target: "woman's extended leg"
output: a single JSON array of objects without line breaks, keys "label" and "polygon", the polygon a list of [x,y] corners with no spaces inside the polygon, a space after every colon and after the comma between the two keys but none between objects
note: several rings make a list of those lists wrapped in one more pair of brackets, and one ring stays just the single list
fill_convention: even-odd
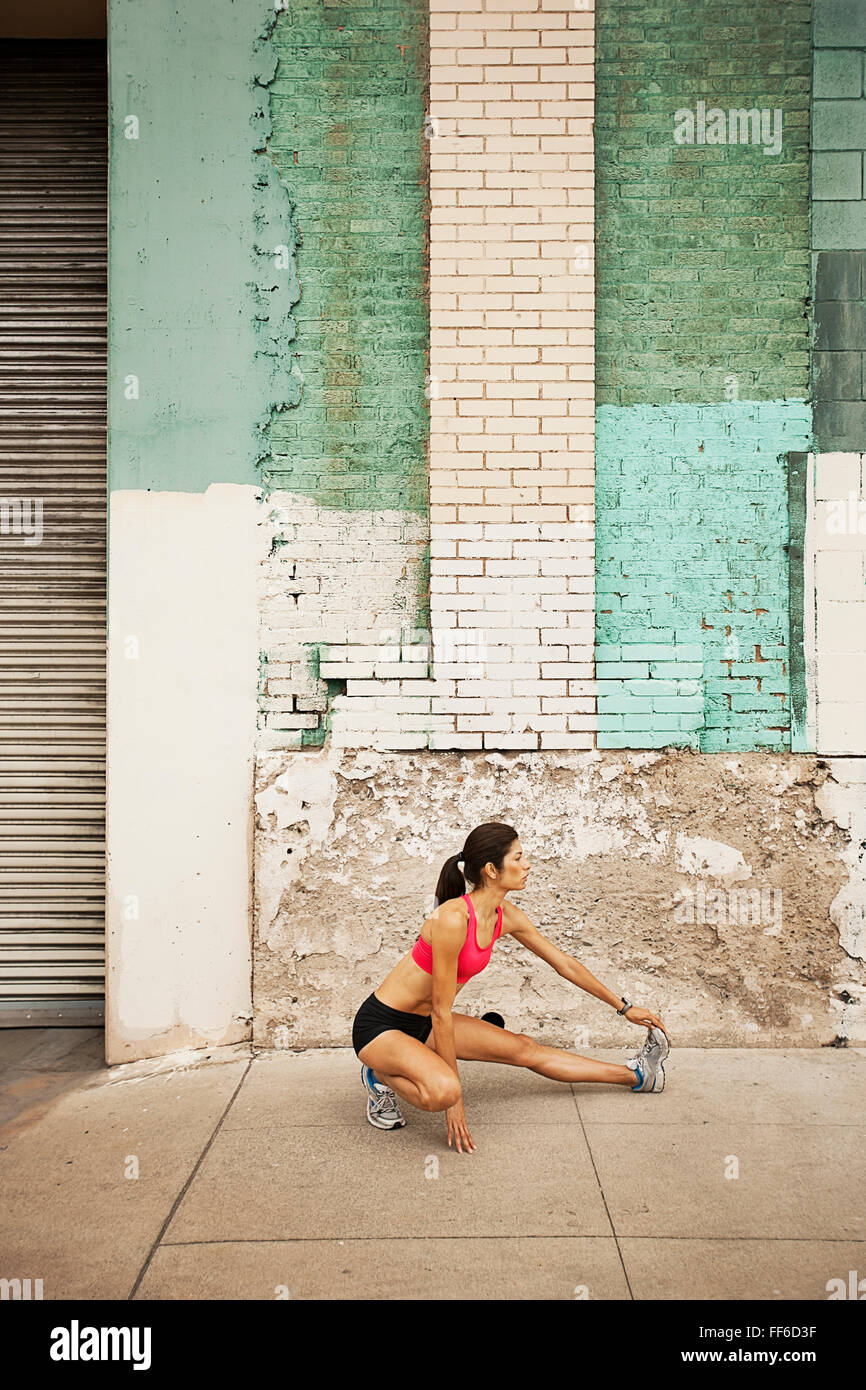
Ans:
[{"label": "woman's extended leg", "polygon": [[[636,1072],[622,1064],[603,1062],[540,1043],[525,1034],[516,1034],[479,1019],[452,1012],[457,1060],[492,1061],[525,1068],[552,1079],[568,1082],[583,1082],[587,1081],[636,1086]],[[427,1045],[432,1045],[432,1033]]]}]

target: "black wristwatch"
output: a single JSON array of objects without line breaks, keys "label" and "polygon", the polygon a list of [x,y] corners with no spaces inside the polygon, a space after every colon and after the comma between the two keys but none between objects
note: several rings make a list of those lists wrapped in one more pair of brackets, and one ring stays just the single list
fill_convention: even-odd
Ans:
[{"label": "black wristwatch", "polygon": [[620,1015],[624,1015],[633,1005],[622,995],[623,1001],[623,1007],[615,1012]]}]

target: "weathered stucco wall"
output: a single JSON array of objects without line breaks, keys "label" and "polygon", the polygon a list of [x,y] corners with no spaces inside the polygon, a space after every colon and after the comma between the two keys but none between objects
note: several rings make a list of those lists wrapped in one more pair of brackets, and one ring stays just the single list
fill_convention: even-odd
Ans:
[{"label": "weathered stucco wall", "polygon": [[109,553],[106,1059],[111,1063],[250,1036],[251,804],[259,676],[258,580],[271,536],[267,506],[261,499],[265,424],[297,399],[291,308],[299,295],[290,255],[290,208],[267,148],[270,131],[267,89],[277,63],[269,42],[279,15],[263,0],[226,5],[112,0],[108,12],[110,109],[108,393]]},{"label": "weathered stucco wall", "polygon": [[[256,765],[257,832],[254,967],[254,1037],[266,1047],[348,1046],[354,1010],[411,944],[432,904],[438,869],[476,823],[495,818],[515,826],[535,865],[529,889],[516,899],[543,933],[583,962],[604,984],[660,1011],[678,1045],[805,1046],[866,1042],[863,852],[866,839],[866,771],[861,760],[761,754],[703,755],[686,750],[659,752],[378,753],[326,747],[319,752],[261,754]],[[519,944],[503,941],[483,975],[460,992],[460,1009],[475,1015],[497,1008],[509,1027],[564,1047],[620,1046],[637,1036],[605,1005],[570,985]]]}]

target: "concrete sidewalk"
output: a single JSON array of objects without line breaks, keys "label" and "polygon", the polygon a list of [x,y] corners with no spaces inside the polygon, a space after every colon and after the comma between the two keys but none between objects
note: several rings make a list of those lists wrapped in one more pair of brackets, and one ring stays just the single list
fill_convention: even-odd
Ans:
[{"label": "concrete sidewalk", "polygon": [[[866,1050],[672,1049],[663,1094],[634,1094],[620,1087],[556,1082],[522,1070],[483,1063],[460,1063],[467,1118],[478,1152],[462,1156],[447,1148],[444,1116],[403,1106],[406,1128],[382,1133],[366,1123],[359,1065],[351,1049],[257,1053],[248,1044],[105,1068],[100,1033],[78,1030],[0,1030],[0,1189],[0,1278],[43,1279],[43,1298],[273,1299],[281,1288],[293,1299],[805,1299],[826,1300],[829,1279],[866,1278]],[[621,1063],[624,1052],[587,1048],[587,1053]]]}]

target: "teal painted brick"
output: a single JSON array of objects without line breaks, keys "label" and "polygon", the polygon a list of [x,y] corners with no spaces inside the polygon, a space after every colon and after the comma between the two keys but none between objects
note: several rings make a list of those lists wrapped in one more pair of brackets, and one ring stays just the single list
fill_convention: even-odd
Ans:
[{"label": "teal painted brick", "polygon": [[[787,451],[808,448],[812,413],[806,401],[764,402],[732,401],[721,406],[676,405],[598,408],[596,424],[596,641],[599,647],[618,645],[623,659],[641,657],[651,663],[651,676],[640,689],[664,688],[671,664],[693,662],[688,680],[703,678],[703,695],[658,697],[653,702],[657,715],[707,711],[706,727],[692,730],[700,748],[714,727],[731,730],[725,746],[745,750],[764,746],[767,725],[781,726],[780,699],[757,709],[741,722],[724,696],[743,683],[729,679],[731,645],[746,658],[734,664],[742,674],[753,673],[788,694]],[[663,615],[669,642],[642,641]],[[666,558],[665,574],[641,565],[648,551]],[[646,535],[656,518],[660,529],[655,544]],[[657,469],[660,456],[671,462],[671,473]],[[767,662],[752,661],[756,645]]]},{"label": "teal painted brick", "polygon": [[772,679],[783,679],[783,661],[766,660],[761,662],[746,662],[732,661],[730,665],[730,676],[736,678],[754,677],[763,679],[765,683]]},{"label": "teal painted brick", "polygon": [[650,666],[650,676],[662,679],[700,679],[703,674],[703,667],[702,662],[652,662]]},{"label": "teal painted brick", "polygon": [[702,693],[696,695],[671,698],[653,699],[653,712],[666,713],[672,713],[694,711],[702,711],[704,706],[704,698]]},{"label": "teal painted brick", "polygon": [[631,696],[621,691],[607,691],[600,689],[598,697],[598,707],[599,713],[611,714],[616,713],[643,713],[648,716],[652,714],[652,704],[650,699]]},{"label": "teal painted brick", "polygon": [[[788,695],[788,454],[809,449],[812,437],[810,397],[810,6],[795,4],[766,11],[741,5],[719,8],[707,0],[670,12],[618,0],[600,0],[596,8],[596,386],[596,642],[619,647],[621,661],[647,660],[651,674],[626,683],[623,692],[675,688],[675,694],[654,696],[654,718],[689,720],[681,741],[689,747],[742,749],[786,746],[775,688]],[[700,100],[726,108],[782,108],[784,153],[777,161],[750,147],[671,146],[669,123],[673,111]],[[737,673],[759,675],[773,708],[733,710],[733,686],[754,705],[745,682],[729,678],[731,650],[744,654]],[[671,742],[668,728],[635,728],[642,716],[625,712],[626,726],[607,746],[652,747]],[[859,174],[838,160],[828,171],[849,176],[844,195],[825,205],[834,236],[841,236],[838,206],[860,207],[851,194]],[[832,106],[844,92],[856,101],[856,60],[838,64]],[[689,697],[680,681],[702,681],[702,689]],[[755,647],[775,659],[772,666],[752,660]]]},{"label": "teal painted brick", "polygon": [[[624,657],[634,661],[641,659],[649,660],[654,659],[663,659],[670,656],[671,652],[668,646],[660,644],[653,645],[639,644],[626,644],[622,648]],[[628,561],[628,550],[624,547],[621,553],[623,560]]]},{"label": "teal painted brick", "polygon": [[[680,732],[682,727],[678,715],[654,715],[651,732],[655,733],[670,732]],[[634,731],[647,729],[646,721],[637,716],[625,715],[623,725],[624,729]]]},{"label": "teal painted brick", "polygon": [[596,662],[596,674],[599,680],[606,679],[633,677],[649,677],[649,662]]},{"label": "teal painted brick", "polygon": [[626,680],[624,687],[627,693],[638,696],[652,697],[679,694],[677,683],[673,681],[655,680]]},{"label": "teal painted brick", "polygon": [[731,707],[734,712],[743,711],[766,711],[776,715],[788,714],[788,712],[782,702],[780,697],[756,692],[735,692],[731,698]]},{"label": "teal painted brick", "polygon": [[679,735],[670,733],[646,731],[630,731],[619,734],[611,732],[597,738],[598,748],[627,748],[662,749],[668,747],[697,747],[697,736],[683,731]]},{"label": "teal painted brick", "polygon": [[598,731],[614,731],[623,729],[623,721],[625,716],[614,714],[598,714],[597,719]]},{"label": "teal painted brick", "polygon": [[681,729],[689,731],[697,731],[702,729],[705,723],[705,717],[703,711],[690,714],[681,714],[677,716]]},{"label": "teal painted brick", "polygon": [[595,650],[595,658],[596,662],[613,661],[618,661],[621,655],[619,646],[601,645],[596,645]]}]

